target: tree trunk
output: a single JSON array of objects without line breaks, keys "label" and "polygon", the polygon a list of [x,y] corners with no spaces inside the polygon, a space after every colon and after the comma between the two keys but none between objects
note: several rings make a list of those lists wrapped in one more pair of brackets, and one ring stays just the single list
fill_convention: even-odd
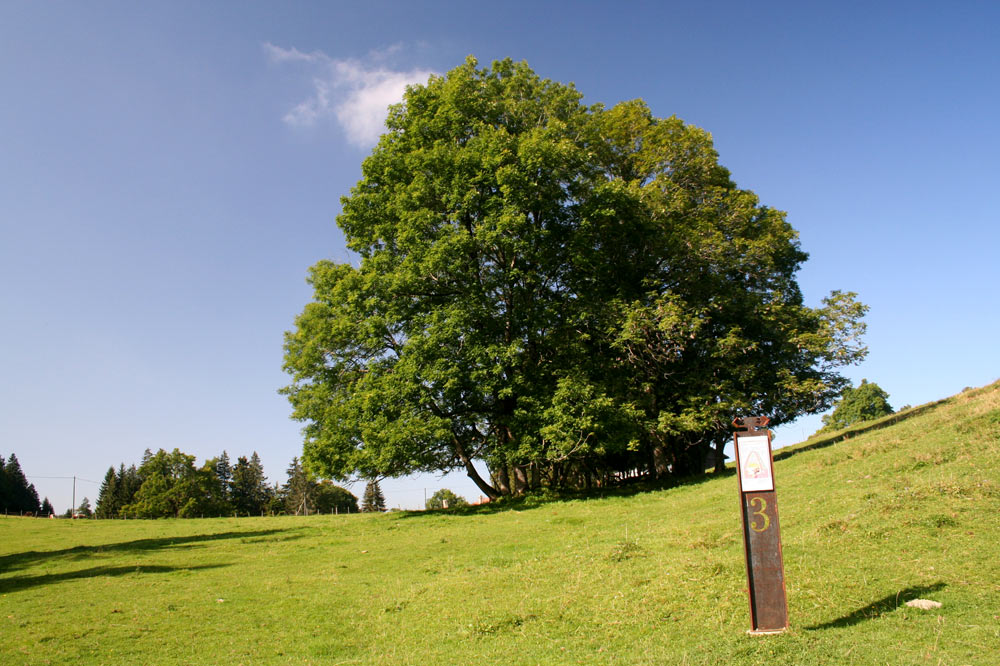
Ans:
[{"label": "tree trunk", "polygon": [[669,459],[667,451],[661,444],[654,444],[652,451],[652,470],[655,479],[664,478],[670,472],[669,463]]},{"label": "tree trunk", "polygon": [[453,437],[453,441],[456,451],[466,470],[467,475],[490,500],[495,500],[501,496],[497,489],[487,483],[481,476],[475,468],[463,445],[457,437]]},{"label": "tree trunk", "polygon": [[523,465],[513,465],[514,477],[514,491],[516,495],[522,495],[528,490],[528,479],[526,467]]},{"label": "tree trunk", "polygon": [[724,449],[729,437],[721,436],[716,440],[715,457],[715,461],[714,472],[718,474],[724,473],[725,469],[725,460]]},{"label": "tree trunk", "polygon": [[494,481],[500,494],[510,496],[511,492],[508,472],[506,463],[501,463],[493,473]]}]

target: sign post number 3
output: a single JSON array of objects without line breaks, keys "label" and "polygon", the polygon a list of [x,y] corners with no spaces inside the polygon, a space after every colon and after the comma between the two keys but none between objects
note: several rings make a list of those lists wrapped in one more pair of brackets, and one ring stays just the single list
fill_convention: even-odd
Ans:
[{"label": "sign post number 3", "polygon": [[755,635],[781,633],[788,629],[787,604],[770,435],[767,417],[749,417],[732,422],[739,429],[734,436],[747,575],[751,622],[749,633]]}]

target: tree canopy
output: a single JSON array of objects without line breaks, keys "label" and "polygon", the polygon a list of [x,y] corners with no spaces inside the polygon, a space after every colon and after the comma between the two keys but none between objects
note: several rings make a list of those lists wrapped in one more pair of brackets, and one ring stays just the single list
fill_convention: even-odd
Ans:
[{"label": "tree canopy", "polygon": [[[446,75],[408,89],[402,104],[390,108],[386,132],[362,166],[362,179],[343,200],[338,222],[359,265],[321,261],[309,271],[314,295],[285,339],[285,367],[293,381],[283,389],[304,426],[304,463],[327,478],[378,477],[463,468],[487,497],[516,494],[541,485],[556,487],[610,483],[627,475],[683,475],[703,471],[708,449],[727,438],[735,415],[768,414],[775,425],[826,409],[847,383],[836,368],[862,359],[863,306],[849,293],[833,292],[819,308],[806,307],[794,275],[806,257],[785,215],[736,185],[719,161],[709,134],[674,117],[657,119],[641,99],[606,107],[583,105],[575,87],[539,78],[526,64],[504,60],[484,69],[472,58]],[[487,462],[489,479],[477,472],[476,459]]]}]

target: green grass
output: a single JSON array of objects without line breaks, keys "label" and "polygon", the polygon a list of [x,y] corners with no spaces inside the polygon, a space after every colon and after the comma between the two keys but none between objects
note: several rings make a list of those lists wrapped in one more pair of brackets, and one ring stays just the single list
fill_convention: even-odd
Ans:
[{"label": "green grass", "polygon": [[[17,664],[792,664],[994,664],[1000,662],[1000,382],[894,417],[783,449],[775,465],[792,631],[780,636],[750,637],[735,476],[730,475],[663,491],[561,502],[525,503],[513,509],[459,515],[446,513],[149,521],[62,521],[10,518],[0,520],[0,664]],[[937,611],[910,609],[904,602],[921,596],[942,602]]]}]

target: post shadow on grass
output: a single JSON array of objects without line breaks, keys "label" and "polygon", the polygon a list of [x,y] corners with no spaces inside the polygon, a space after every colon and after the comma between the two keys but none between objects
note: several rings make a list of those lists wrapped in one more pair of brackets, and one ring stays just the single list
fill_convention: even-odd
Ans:
[{"label": "post shadow on grass", "polygon": [[7,578],[0,578],[0,594],[10,593],[66,581],[93,578],[114,577],[132,574],[144,575],[149,574],[162,574],[177,571],[189,571],[218,568],[230,565],[224,564],[210,564],[185,567],[180,567],[153,565],[125,566],[115,567],[96,567],[68,572],[30,576],[18,576]]},{"label": "post shadow on grass", "polygon": [[931,585],[919,586],[912,586],[886,596],[862,608],[856,610],[842,617],[821,624],[805,627],[805,630],[819,630],[848,627],[879,617],[895,610],[909,601],[940,590],[946,587],[945,583],[940,581]]},{"label": "post shadow on grass", "polygon": [[[51,551],[28,551],[0,556],[0,573],[21,569],[38,562],[62,558],[71,560],[82,559],[106,552],[127,552],[132,553],[147,552],[169,547],[188,547],[199,543],[238,538],[264,537],[295,530],[279,529],[271,529],[243,532],[233,532],[141,539],[123,542],[90,546],[81,546]],[[300,537],[302,535],[285,535],[282,540]]]}]

